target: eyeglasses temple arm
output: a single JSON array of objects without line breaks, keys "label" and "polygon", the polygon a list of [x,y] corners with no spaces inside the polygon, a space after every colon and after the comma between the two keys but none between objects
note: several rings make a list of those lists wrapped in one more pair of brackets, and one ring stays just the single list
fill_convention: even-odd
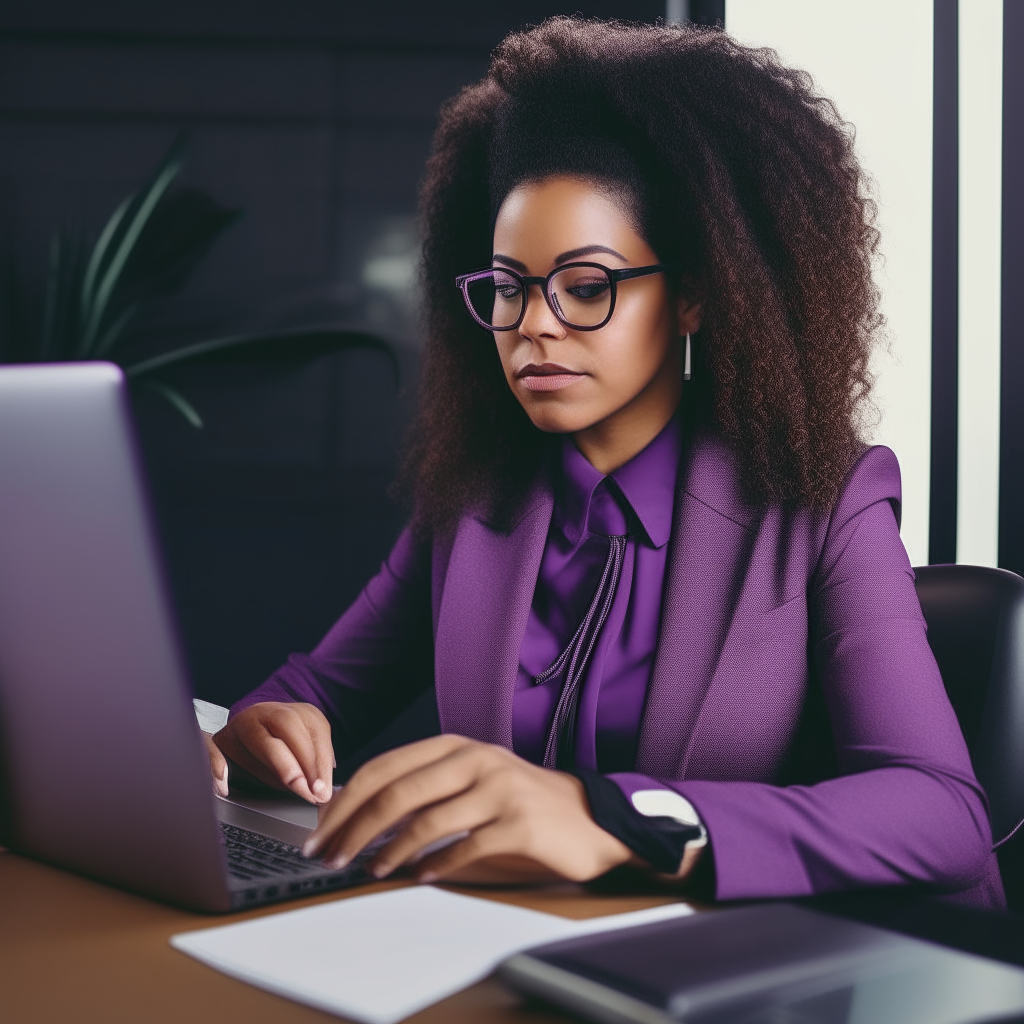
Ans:
[{"label": "eyeglasses temple arm", "polygon": [[620,269],[613,270],[616,280],[626,280],[649,275],[673,269],[679,264],[671,263],[665,263],[644,267]]}]

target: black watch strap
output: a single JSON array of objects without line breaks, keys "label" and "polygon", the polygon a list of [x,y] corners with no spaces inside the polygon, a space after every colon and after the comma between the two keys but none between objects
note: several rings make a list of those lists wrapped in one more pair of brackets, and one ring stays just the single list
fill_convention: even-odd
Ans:
[{"label": "black watch strap", "polygon": [[635,809],[620,788],[611,780],[595,771],[577,768],[569,772],[581,780],[585,789],[592,816],[599,826],[614,836],[657,871],[673,874],[678,871],[688,842],[703,838],[706,834],[700,825],[682,823],[673,818],[661,816],[645,816]]}]

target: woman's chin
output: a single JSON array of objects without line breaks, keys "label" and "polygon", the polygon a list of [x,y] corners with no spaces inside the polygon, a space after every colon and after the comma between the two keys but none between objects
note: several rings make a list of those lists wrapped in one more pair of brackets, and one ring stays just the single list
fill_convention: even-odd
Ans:
[{"label": "woman's chin", "polygon": [[601,417],[589,415],[580,411],[563,408],[535,408],[526,408],[527,413],[535,427],[546,433],[557,434],[572,434],[588,428],[598,421]]}]

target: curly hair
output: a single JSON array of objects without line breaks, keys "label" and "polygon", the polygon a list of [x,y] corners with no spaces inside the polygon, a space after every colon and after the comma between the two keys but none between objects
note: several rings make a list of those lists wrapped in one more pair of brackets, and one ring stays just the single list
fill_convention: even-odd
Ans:
[{"label": "curly hair", "polygon": [[504,195],[520,181],[561,173],[612,183],[660,260],[682,263],[680,289],[703,304],[702,328],[695,341],[694,378],[683,397],[735,451],[745,492],[753,502],[827,509],[835,502],[845,474],[864,447],[859,435],[860,409],[869,389],[868,358],[881,319],[870,269],[878,238],[864,177],[854,155],[852,130],[804,72],[783,66],[774,50],[745,48],[722,31],[555,17],[534,28],[509,35],[494,52],[488,76],[451,98],[442,109],[421,194],[426,337],[419,409],[403,466],[420,523],[445,530],[470,507],[509,510],[535,473],[548,440],[530,421],[506,384],[495,347],[467,315],[454,282],[456,274],[490,264],[494,214]]}]

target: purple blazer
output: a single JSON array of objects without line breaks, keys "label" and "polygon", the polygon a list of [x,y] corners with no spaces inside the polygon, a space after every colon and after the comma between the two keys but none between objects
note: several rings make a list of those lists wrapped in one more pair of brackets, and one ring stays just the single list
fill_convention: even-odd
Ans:
[{"label": "purple blazer", "polygon": [[[962,735],[931,653],[907,555],[899,537],[900,475],[895,455],[884,446],[868,449],[852,469],[830,514],[751,507],[742,497],[731,450],[709,435],[698,435],[680,465],[659,635],[641,725],[635,772],[611,776],[628,793],[655,780],[680,792],[696,807],[709,832],[719,899],[796,896],[848,888],[923,882],[966,903],[996,908],[1005,906],[983,792],[976,780]],[[378,574],[311,655],[298,655],[235,708],[270,699],[313,699],[333,721],[338,751],[356,748],[417,693],[434,684],[442,730],[512,748],[513,697],[520,650],[553,510],[551,487],[540,477],[504,533],[482,516],[465,515],[452,537],[418,539],[407,529]],[[833,756],[831,776],[813,783],[796,769],[805,738]]]}]

